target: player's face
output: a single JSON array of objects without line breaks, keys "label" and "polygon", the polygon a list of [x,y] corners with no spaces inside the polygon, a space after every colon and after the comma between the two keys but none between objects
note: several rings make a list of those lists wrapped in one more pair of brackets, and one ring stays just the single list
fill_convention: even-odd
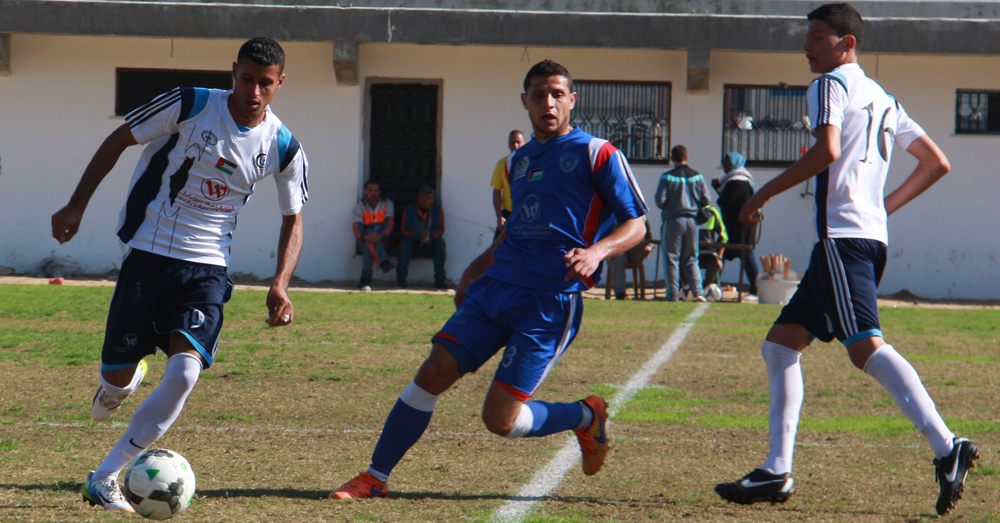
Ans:
[{"label": "player's face", "polygon": [[511,153],[526,143],[525,138],[523,134],[517,133],[510,136],[508,142],[508,146]]},{"label": "player's face", "polygon": [[824,74],[832,71],[841,65],[849,62],[855,46],[855,38],[849,34],[842,37],[837,36],[836,32],[824,21],[818,20],[809,21],[806,37],[803,47],[812,72],[819,74]]},{"label": "player's face", "polygon": [[374,203],[377,203],[380,197],[380,190],[379,185],[373,183],[366,186],[364,192],[366,198],[370,205],[374,205]]},{"label": "player's face", "polygon": [[[284,76],[279,65],[266,66],[261,65],[249,59],[245,59],[240,62],[233,62],[233,73],[235,81],[233,93],[234,103],[230,103],[230,108],[236,112],[235,116],[239,116],[253,123],[259,123],[268,105],[283,82]],[[239,122],[245,124],[248,122]]]},{"label": "player's face", "polygon": [[537,76],[532,78],[527,92],[521,95],[523,106],[528,110],[535,134],[535,138],[544,140],[570,132],[569,120],[570,113],[574,106],[577,96],[569,87],[567,78],[560,76],[545,77]]}]

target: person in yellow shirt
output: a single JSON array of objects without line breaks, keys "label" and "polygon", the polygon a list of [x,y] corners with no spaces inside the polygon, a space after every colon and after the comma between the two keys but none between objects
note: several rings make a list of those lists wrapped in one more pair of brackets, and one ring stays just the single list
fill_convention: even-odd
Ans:
[{"label": "person in yellow shirt", "polygon": [[[506,171],[506,164],[508,157],[504,157],[497,162],[490,185],[493,189],[493,203],[496,215],[497,223],[494,241],[503,229],[506,221],[509,217],[512,209],[512,202],[509,183],[505,175]],[[526,140],[523,132],[519,130],[514,130],[509,133],[508,142],[508,147],[511,153],[518,148],[526,143]]]}]

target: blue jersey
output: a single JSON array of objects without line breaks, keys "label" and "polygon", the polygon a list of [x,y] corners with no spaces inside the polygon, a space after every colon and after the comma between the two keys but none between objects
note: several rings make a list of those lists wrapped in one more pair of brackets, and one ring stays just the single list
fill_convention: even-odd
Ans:
[{"label": "blue jersey", "polygon": [[485,271],[485,276],[523,287],[562,292],[576,292],[588,289],[598,283],[601,272],[600,265],[591,278],[564,280],[569,270],[565,265],[564,255],[571,249],[589,247],[601,239],[615,219],[620,223],[645,215],[648,209],[630,168],[622,153],[608,142],[576,128],[569,133],[540,143],[534,139],[518,149],[508,158],[506,175],[510,183],[513,204],[511,217],[506,222],[507,239],[494,251],[492,265]]}]

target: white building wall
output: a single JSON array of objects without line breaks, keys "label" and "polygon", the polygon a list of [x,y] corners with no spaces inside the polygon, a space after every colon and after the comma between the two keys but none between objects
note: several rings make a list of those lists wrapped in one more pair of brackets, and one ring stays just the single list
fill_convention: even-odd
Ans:
[{"label": "white building wall", "polygon": [[[310,159],[310,200],[305,209],[306,241],[297,275],[307,280],[354,280],[360,274],[360,258],[354,256],[350,214],[364,176],[364,78],[439,80],[442,86],[442,180],[440,197],[447,217],[448,275],[453,279],[492,239],[494,222],[488,176],[505,151],[506,134],[514,128],[530,131],[530,124],[519,100],[524,73],[534,63],[547,57],[565,64],[577,79],[672,82],[672,144],[688,145],[692,166],[711,178],[719,176],[723,84],[807,84],[814,77],[798,54],[713,52],[710,93],[686,93],[686,53],[678,51],[641,51],[361,44],[359,51],[361,87],[338,86],[333,75],[331,43],[287,43],[286,81],[271,106],[302,143]],[[49,216],[67,201],[87,161],[107,134],[125,121],[113,115],[115,67],[131,67],[229,70],[241,41],[14,35],[12,76],[0,78],[0,263],[25,273],[51,252],[78,258],[89,272],[102,272],[119,265],[123,252],[113,231],[139,151],[128,150],[94,196],[77,238],[61,247],[50,237]],[[952,160],[953,172],[928,193],[890,219],[890,263],[881,289],[890,293],[904,288],[931,297],[996,298],[1000,291],[1000,240],[992,225],[997,219],[996,137],[953,136],[955,88],[995,88],[1000,82],[999,58],[864,56],[861,64],[887,88],[928,131]],[[264,183],[241,213],[234,241],[231,271],[251,272],[263,277],[273,274],[279,222],[273,184]],[[812,198],[800,198],[801,187],[773,199],[766,208],[765,232],[757,254],[780,252],[792,259],[795,271],[805,270],[814,236]],[[650,220],[659,238],[659,214],[651,200],[664,165],[637,165],[634,172],[653,210]],[[898,149],[888,188],[897,187],[915,164]],[[430,260],[416,260],[411,270],[412,280],[430,280]],[[753,169],[759,184],[780,172],[775,169]],[[730,264],[725,279],[734,281],[736,264]],[[652,259],[647,262],[647,279],[654,275]]]}]

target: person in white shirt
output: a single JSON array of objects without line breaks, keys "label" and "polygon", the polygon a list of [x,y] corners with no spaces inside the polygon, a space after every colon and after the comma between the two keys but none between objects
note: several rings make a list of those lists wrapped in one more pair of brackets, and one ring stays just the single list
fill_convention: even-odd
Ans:
[{"label": "person in white shirt", "polygon": [[[862,16],[849,4],[826,4],[811,12],[804,47],[812,72],[822,74],[807,91],[815,144],[795,163],[746,201],[739,217],[743,224],[756,224],[758,211],[775,195],[816,176],[816,225],[819,238],[803,281],[770,330],[762,347],[770,384],[770,453],[765,463],[736,482],[718,484],[714,490],[725,500],[743,504],[786,501],[794,492],[791,474],[794,444],[803,397],[800,355],[814,337],[829,343],[835,338],[844,343],[852,363],[879,382],[928,441],[935,455],[936,477],[941,487],[936,509],[941,516],[950,512],[961,497],[967,472],[979,457],[978,446],[965,438],[954,438],[910,363],[882,338],[877,310],[877,288],[886,263],[887,217],[934,184],[950,170],[947,158],[893,97],[861,70],[856,60],[863,36]],[[894,142],[920,162],[906,181],[886,197],[883,192]]]},{"label": "person in white shirt", "polygon": [[160,350],[169,355],[162,382],[136,410],[123,436],[96,470],[87,475],[83,489],[84,500],[112,511],[135,512],[120,493],[117,479],[120,470],[162,436],[179,415],[202,370],[212,365],[223,320],[223,307],[232,295],[233,285],[226,273],[237,213],[249,199],[256,183],[271,175],[275,178],[282,217],[276,274],[266,298],[270,327],[286,326],[294,320],[294,309],[286,291],[298,259],[303,239],[302,207],[308,197],[307,160],[299,143],[268,107],[283,80],[284,52],[276,41],[257,37],[243,44],[233,65],[235,83],[233,91],[178,87],[128,114],[125,122],[104,141],[87,167],[69,203],[52,216],[52,236],[62,244],[75,236],[91,196],[128,146],[148,143],[136,167],[119,220],[117,234],[130,249],[122,265],[111,304],[102,354],[100,383],[92,403],[92,417],[100,422],[111,417],[139,385],[148,368],[143,358]]}]

